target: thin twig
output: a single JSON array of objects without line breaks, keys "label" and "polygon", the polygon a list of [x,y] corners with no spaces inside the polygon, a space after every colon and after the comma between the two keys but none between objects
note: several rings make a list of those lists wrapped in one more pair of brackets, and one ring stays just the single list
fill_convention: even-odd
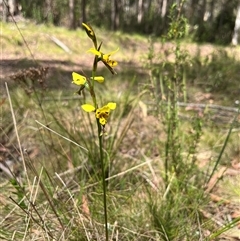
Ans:
[{"label": "thin twig", "polygon": [[43,127],[55,134],[72,143],[84,150],[88,152],[88,149],[85,148],[77,143],[66,137],[62,135],[51,129],[43,124],[36,120],[34,121],[36,122]]},{"label": "thin twig", "polygon": [[51,40],[58,46],[64,50],[64,51],[68,53],[72,53],[72,51],[61,41],[55,37],[53,36],[47,35],[49,38]]},{"label": "thin twig", "polygon": [[238,112],[238,108],[222,106],[218,105],[208,104],[192,103],[178,102],[177,101],[177,105],[183,107],[191,107],[196,108],[207,109],[205,108],[212,109],[221,110],[231,112],[236,112],[236,113]]},{"label": "thin twig", "polygon": [[20,152],[21,157],[22,159],[24,170],[25,173],[27,178],[28,186],[29,187],[31,186],[30,183],[27,171],[26,164],[23,153],[20,140],[18,133],[17,124],[15,116],[13,109],[12,103],[8,87],[7,83],[5,81],[5,85],[6,89],[9,102],[11,112],[14,126],[16,136]]}]

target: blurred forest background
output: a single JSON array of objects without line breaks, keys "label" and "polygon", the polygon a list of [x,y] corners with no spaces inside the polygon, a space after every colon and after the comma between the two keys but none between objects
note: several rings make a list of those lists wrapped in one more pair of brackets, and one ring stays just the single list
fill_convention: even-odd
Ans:
[{"label": "blurred forest background", "polygon": [[38,23],[52,24],[56,26],[64,26],[73,29],[80,27],[82,22],[87,22],[93,25],[104,28],[108,30],[120,30],[124,32],[135,32],[143,34],[151,34],[155,36],[161,36],[167,32],[170,23],[169,14],[171,6],[175,4],[181,9],[181,13],[185,16],[188,21],[188,33],[198,42],[207,42],[226,45],[231,43],[236,45],[238,41],[238,34],[240,27],[240,0],[187,0],[184,1],[176,0],[85,0],[1,0],[1,11],[3,11],[3,17],[5,21],[11,21],[4,6],[3,2],[8,2],[9,11],[14,15],[18,15],[35,20]]}]

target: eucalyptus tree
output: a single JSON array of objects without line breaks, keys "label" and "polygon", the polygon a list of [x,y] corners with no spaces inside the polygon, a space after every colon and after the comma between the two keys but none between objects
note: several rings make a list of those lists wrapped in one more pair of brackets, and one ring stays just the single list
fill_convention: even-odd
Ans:
[{"label": "eucalyptus tree", "polygon": [[236,15],[235,25],[234,32],[232,39],[232,43],[233,45],[237,45],[238,43],[239,34],[240,30],[240,3],[239,3],[237,8]]}]

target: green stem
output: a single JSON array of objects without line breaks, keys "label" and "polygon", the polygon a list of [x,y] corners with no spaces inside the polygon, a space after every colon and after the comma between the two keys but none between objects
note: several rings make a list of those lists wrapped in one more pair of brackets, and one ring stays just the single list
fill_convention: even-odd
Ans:
[{"label": "green stem", "polygon": [[164,165],[165,171],[165,186],[167,190],[168,184],[169,167],[169,162],[170,161],[169,156],[170,151],[171,135],[171,121],[170,123],[171,117],[171,101],[169,96],[168,96],[167,113],[167,139],[165,147],[165,161]]},{"label": "green stem", "polygon": [[182,79],[183,77],[182,81],[183,87],[183,92],[184,102],[187,102],[187,92],[186,77],[186,69],[184,65],[183,67],[183,71],[182,76],[183,74]]},{"label": "green stem", "polygon": [[[107,194],[105,176],[105,165],[104,161],[103,144],[102,131],[102,127],[97,118],[96,120],[98,128],[99,148],[100,158],[101,168],[102,180],[103,194],[104,214],[105,231],[105,235],[106,241],[108,241],[108,226],[107,207]],[[90,92],[94,105],[95,109],[97,109],[98,108],[97,101],[94,89],[94,79],[96,75],[98,60],[97,62],[97,57],[95,56],[93,64],[92,75],[92,81],[89,81],[89,88]]]},{"label": "green stem", "polygon": [[98,130],[99,141],[100,159],[101,163],[102,177],[103,195],[104,210],[105,226],[105,233],[106,241],[108,241],[108,225],[107,208],[107,200],[106,189],[105,172],[105,165],[104,161],[103,146],[102,132],[102,128],[97,118]]}]

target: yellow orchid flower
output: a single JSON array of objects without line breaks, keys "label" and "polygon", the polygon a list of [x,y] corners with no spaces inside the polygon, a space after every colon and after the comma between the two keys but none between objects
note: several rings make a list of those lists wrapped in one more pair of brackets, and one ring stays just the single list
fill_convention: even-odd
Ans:
[{"label": "yellow orchid flower", "polygon": [[113,67],[117,66],[117,61],[113,60],[110,59],[110,56],[116,53],[119,49],[119,48],[114,51],[111,52],[107,54],[105,54],[98,50],[94,48],[90,48],[87,52],[93,53],[95,56],[99,56],[98,57],[106,66],[112,73],[112,74],[116,74],[116,73],[113,69]]},{"label": "yellow orchid flower", "polygon": [[116,103],[112,102],[109,102],[108,104],[100,108],[96,109],[95,108],[95,107],[89,104],[85,104],[81,106],[83,110],[87,112],[91,112],[95,111],[96,112],[95,115],[98,120],[99,118],[99,123],[104,127],[107,122],[107,120],[109,116],[111,110],[114,110],[116,107]]},{"label": "yellow orchid flower", "polygon": [[[71,82],[77,85],[85,85],[86,87],[87,83],[87,79],[86,77],[75,72],[72,72],[72,75],[73,81]],[[96,76],[95,75],[94,80],[99,82],[100,83],[104,82],[104,77],[100,76]],[[90,78],[93,79],[93,77]]]}]

